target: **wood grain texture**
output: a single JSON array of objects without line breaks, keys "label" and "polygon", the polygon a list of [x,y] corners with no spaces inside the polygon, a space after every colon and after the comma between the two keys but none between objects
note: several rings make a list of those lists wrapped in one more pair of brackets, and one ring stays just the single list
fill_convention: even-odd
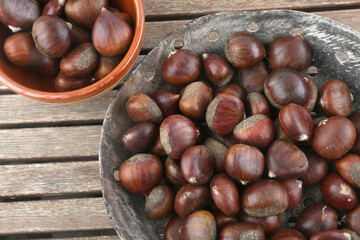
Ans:
[{"label": "wood grain texture", "polygon": [[119,237],[117,235],[114,235],[110,236],[99,236],[87,237],[83,237],[67,238],[54,238],[48,239],[50,238],[44,239],[37,239],[40,240],[119,240]]},{"label": "wood grain texture", "polygon": [[101,191],[99,169],[98,161],[85,161],[83,162],[48,163],[38,164],[3,165],[0,165],[0,198],[32,196],[41,196],[64,195],[72,194],[95,193],[100,193]]},{"label": "wood grain texture", "polygon": [[107,214],[104,205],[103,198],[85,198],[83,199],[49,200],[45,201],[8,202],[0,203],[0,235],[39,233],[75,231],[100,230],[114,229]]},{"label": "wood grain texture", "polygon": [[0,129],[0,162],[13,161],[43,161],[53,159],[70,159],[74,158],[79,159],[85,159],[90,157],[93,159],[98,157],[98,147],[100,139],[101,125],[96,125],[94,126],[57,127],[41,128],[6,129]]}]

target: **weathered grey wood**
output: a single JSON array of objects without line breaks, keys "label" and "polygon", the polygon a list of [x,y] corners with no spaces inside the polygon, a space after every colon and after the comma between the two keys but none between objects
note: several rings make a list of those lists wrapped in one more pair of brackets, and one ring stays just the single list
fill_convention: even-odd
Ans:
[{"label": "weathered grey wood", "polygon": [[0,165],[0,198],[35,196],[42,196],[63,195],[72,194],[95,193],[100,193],[101,191],[99,169],[99,165],[97,161],[85,161],[83,162],[45,163],[41,164],[31,164],[9,165]]},{"label": "weathered grey wood", "polygon": [[113,235],[111,236],[99,236],[87,237],[83,237],[67,238],[56,238],[38,239],[39,240],[119,240],[119,237],[117,235]]},{"label": "weathered grey wood", "polygon": [[102,230],[112,229],[113,227],[107,215],[104,206],[103,198],[83,198],[81,199],[51,200],[41,201],[9,202],[0,203],[0,235],[39,233],[75,231]]},{"label": "weathered grey wood", "polygon": [[0,162],[15,161],[47,161],[51,159],[73,159],[73,158],[86,160],[90,157],[94,159],[98,156],[98,151],[99,139],[101,128],[100,124],[93,126],[56,127],[13,129],[0,129]]}]

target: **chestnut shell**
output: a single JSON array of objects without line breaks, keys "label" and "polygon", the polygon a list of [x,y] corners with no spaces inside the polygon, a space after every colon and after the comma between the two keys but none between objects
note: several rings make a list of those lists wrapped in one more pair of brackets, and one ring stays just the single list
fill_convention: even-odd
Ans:
[{"label": "chestnut shell", "polygon": [[265,78],[269,75],[269,71],[266,65],[263,61],[262,61],[253,67],[240,69],[238,71],[238,81],[243,89],[248,93],[255,92],[260,92],[260,93],[264,91],[264,84]]},{"label": "chestnut shell", "polygon": [[360,216],[360,204],[358,204],[357,207],[350,211],[345,215],[344,219],[346,223],[348,228],[354,231],[359,235],[360,235],[360,226],[359,222]]},{"label": "chestnut shell", "polygon": [[168,186],[164,185],[159,185],[155,187],[149,192],[149,193],[146,198],[145,205],[145,213],[149,218],[154,219],[162,219],[168,217],[172,212],[174,204],[174,194],[172,191]]},{"label": "chestnut shell", "polygon": [[165,175],[167,180],[171,183],[177,185],[184,185],[188,183],[184,177],[181,171],[180,162],[177,162],[177,161],[170,158],[167,158],[167,159],[165,163]]},{"label": "chestnut shell", "polygon": [[130,97],[126,103],[126,109],[129,116],[133,121],[138,122],[148,122],[159,123],[162,121],[163,117],[162,113],[156,102],[146,95],[141,93],[137,93]]},{"label": "chestnut shell", "polygon": [[309,165],[308,169],[304,175],[300,178],[304,185],[311,185],[315,184],[319,182],[326,176],[328,169],[328,165],[325,159],[320,156],[311,149],[307,148],[302,150],[306,156],[308,160]]},{"label": "chestnut shell", "polygon": [[251,116],[257,114],[261,114],[265,115],[269,117],[271,116],[271,110],[268,102],[266,98],[263,94],[257,92],[253,92],[248,94],[246,99],[247,107],[247,112],[249,116]]},{"label": "chestnut shell", "polygon": [[180,231],[181,226],[183,225],[184,219],[180,218],[181,217],[174,215],[167,224],[164,233],[164,240],[182,240],[182,237]]},{"label": "chestnut shell", "polygon": [[121,141],[124,146],[130,153],[135,154],[139,153],[144,152],[150,148],[152,143],[153,143],[158,134],[158,130],[154,124],[145,122],[136,125],[125,132],[125,134],[121,137]]},{"label": "chestnut shell", "polygon": [[203,56],[203,63],[206,75],[212,84],[218,87],[224,86],[226,84],[230,82],[233,76],[234,72],[230,64],[225,57],[215,54],[210,54],[204,53]]},{"label": "chestnut shell", "polygon": [[213,138],[207,138],[203,144],[210,152],[214,158],[215,160],[215,172],[225,172],[224,163],[224,158],[226,153],[228,149],[228,147],[224,145],[224,144]]},{"label": "chestnut shell", "polygon": [[266,235],[270,235],[276,232],[280,229],[281,223],[280,215],[265,217],[259,217],[261,218],[253,217],[249,216],[241,212],[239,215],[239,218],[240,222],[244,222],[252,224],[256,224],[260,225],[263,229]]},{"label": "chestnut shell", "polygon": [[265,235],[264,231],[260,225],[253,224],[241,222],[237,223],[230,224],[224,227],[221,231],[219,236],[219,240],[238,239],[242,239],[261,240],[265,240]]},{"label": "chestnut shell", "polygon": [[347,154],[341,158],[335,161],[335,165],[337,170],[344,179],[349,183],[356,188],[360,188],[360,156],[359,156],[355,154],[349,153]]},{"label": "chestnut shell", "polygon": [[213,215],[213,214],[208,211],[202,210],[195,212],[188,217],[187,217],[182,226],[180,230],[183,240],[203,239],[210,240],[216,240],[217,232],[215,219]]},{"label": "chestnut shell", "polygon": [[274,234],[270,239],[271,240],[306,240],[305,236],[300,232],[294,229],[282,229]]}]

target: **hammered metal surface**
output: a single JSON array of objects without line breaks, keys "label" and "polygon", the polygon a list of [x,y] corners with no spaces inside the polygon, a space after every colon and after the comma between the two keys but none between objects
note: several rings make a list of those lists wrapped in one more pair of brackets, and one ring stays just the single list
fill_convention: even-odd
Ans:
[{"label": "hammered metal surface", "polygon": [[[318,87],[322,87],[323,83],[333,78],[343,79],[349,86],[354,97],[354,103],[355,109],[359,109],[360,100],[357,94],[360,89],[360,35],[349,28],[332,20],[311,14],[294,11],[274,11],[220,13],[199,18],[177,29],[152,50],[139,66],[129,76],[109,107],[103,124],[100,147],[100,170],[102,187],[104,199],[107,210],[117,232],[121,239],[126,240],[140,239],[145,240],[149,239],[153,240],[160,239],[156,231],[158,226],[165,225],[168,219],[161,221],[153,221],[147,218],[144,213],[144,201],[143,197],[128,193],[114,178],[114,173],[119,167],[121,162],[126,160],[129,156],[120,143],[120,136],[134,124],[126,114],[125,103],[130,96],[138,92],[149,93],[160,88],[171,89],[161,80],[161,73],[162,65],[169,55],[181,47],[192,50],[199,54],[204,52],[224,54],[224,46],[226,41],[232,33],[242,31],[249,32],[255,35],[267,46],[276,37],[295,35],[301,33],[311,49],[312,55],[312,61],[311,65],[317,67],[319,73],[313,78]],[[322,201],[318,185],[304,191],[304,197],[308,202],[315,201]],[[282,214],[283,227],[288,226],[288,221],[292,216],[296,215],[305,207],[301,203],[295,210]],[[306,72],[302,73],[307,76]]]}]

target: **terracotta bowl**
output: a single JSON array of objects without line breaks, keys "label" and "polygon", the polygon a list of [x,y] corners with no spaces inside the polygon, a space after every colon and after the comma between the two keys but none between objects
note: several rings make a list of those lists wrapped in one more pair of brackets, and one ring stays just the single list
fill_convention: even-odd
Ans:
[{"label": "terracotta bowl", "polygon": [[22,95],[41,101],[53,103],[70,103],[82,101],[93,98],[100,95],[113,88],[120,83],[133,66],[138,56],[141,49],[144,34],[145,20],[145,15],[142,0],[110,0],[110,5],[115,7],[126,13],[130,14],[133,20],[135,29],[133,41],[128,51],[121,62],[119,64],[112,72],[102,79],[86,87],[77,90],[65,92],[56,92],[54,84],[54,78],[46,77],[40,74],[25,68],[16,66],[9,62],[3,51],[3,47],[5,40],[11,33],[3,24],[0,24],[0,81],[10,89]]}]

